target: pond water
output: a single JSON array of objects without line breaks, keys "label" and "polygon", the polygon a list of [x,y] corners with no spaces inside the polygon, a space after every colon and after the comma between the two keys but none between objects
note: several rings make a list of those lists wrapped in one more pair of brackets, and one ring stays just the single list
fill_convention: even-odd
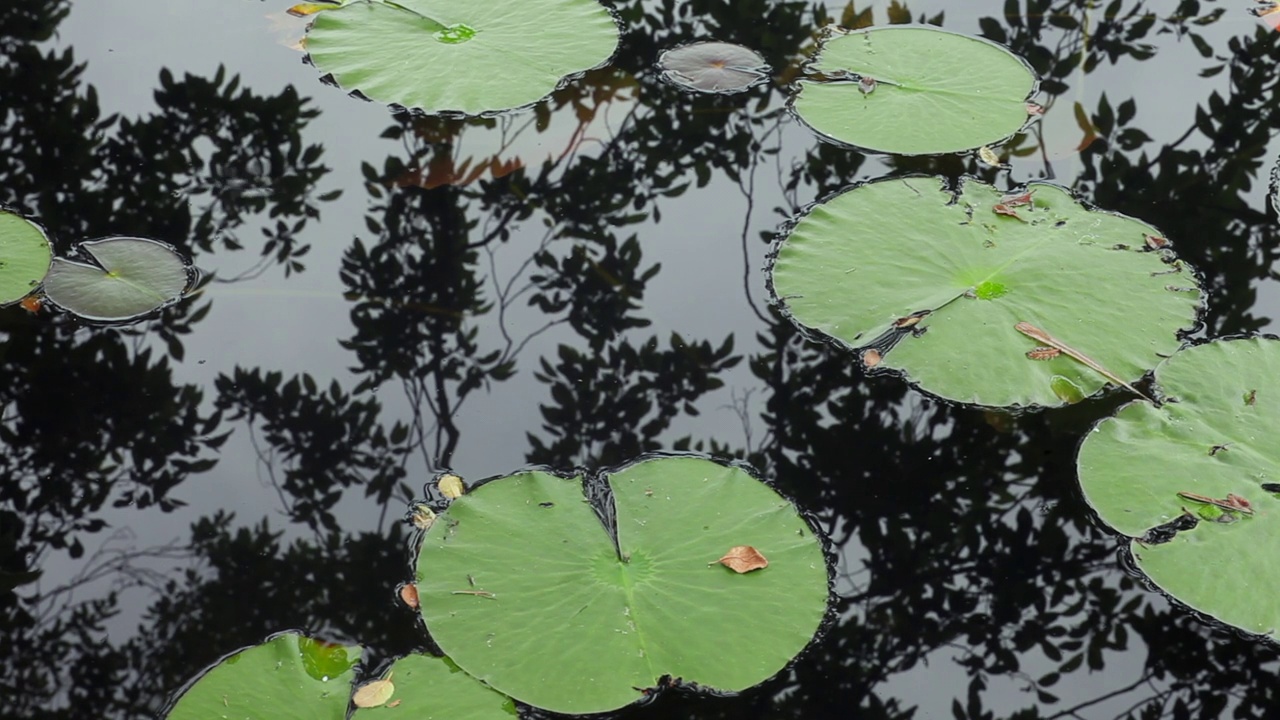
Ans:
[{"label": "pond water", "polygon": [[[1277,33],[1239,0],[996,0],[829,3],[717,0],[613,2],[626,27],[618,56],[529,110],[487,119],[412,118],[323,84],[295,46],[305,22],[285,16],[286,1],[30,0],[0,6],[0,201],[40,221],[61,251],[82,240],[116,234],[157,238],[181,248],[211,280],[204,292],[138,326],[105,329],[15,307],[0,310],[0,688],[9,718],[155,718],[174,691],[217,658],[287,628],[365,644],[374,662],[427,646],[425,631],[394,591],[410,574],[409,502],[444,469],[478,480],[533,464],[602,469],[649,451],[695,450],[748,461],[819,519],[836,551],[836,622],[791,668],[764,685],[729,699],[674,692],[623,716],[761,718],[1262,717],[1275,705],[1276,648],[1200,621],[1127,572],[1124,544],[1092,518],[1075,481],[1074,452],[1089,427],[1125,400],[1118,391],[1057,411],[1016,414],[948,405],[887,376],[867,377],[848,353],[807,340],[769,306],[762,265],[781,225],[814,201],[859,181],[912,173],[972,175],[1005,188],[1045,177],[1075,189],[1087,201],[1158,225],[1202,275],[1209,302],[1198,338],[1269,331],[1280,306],[1280,232],[1267,197],[1280,117]],[[1002,148],[1018,149],[1004,172],[970,154],[908,158],[868,154],[820,141],[786,110],[787,86],[825,23],[882,24],[901,14],[1007,44],[1039,72],[1045,116]],[[660,80],[654,61],[664,49],[706,38],[738,43],[763,54],[775,79],[737,96],[692,95]]]}]

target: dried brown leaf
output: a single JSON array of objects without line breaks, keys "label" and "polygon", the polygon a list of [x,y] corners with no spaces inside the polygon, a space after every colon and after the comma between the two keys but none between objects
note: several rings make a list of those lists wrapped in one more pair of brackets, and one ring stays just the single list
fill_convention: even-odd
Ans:
[{"label": "dried brown leaf", "polygon": [[353,702],[357,708],[370,708],[382,706],[389,700],[394,693],[395,689],[389,675],[388,678],[369,682],[359,687],[354,693]]},{"label": "dried brown leaf", "polygon": [[768,559],[752,546],[744,545],[731,548],[718,562],[737,573],[741,574],[768,567]]},{"label": "dried brown leaf", "polygon": [[402,601],[409,607],[416,610],[420,607],[419,596],[415,584],[410,583],[400,586],[399,594]]}]

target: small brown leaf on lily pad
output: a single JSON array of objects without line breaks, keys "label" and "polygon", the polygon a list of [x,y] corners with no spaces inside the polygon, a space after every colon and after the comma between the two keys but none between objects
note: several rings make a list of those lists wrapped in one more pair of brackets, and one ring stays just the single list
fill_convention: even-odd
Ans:
[{"label": "small brown leaf on lily pad", "polygon": [[359,687],[354,693],[353,702],[357,708],[368,708],[379,707],[386,703],[394,693],[395,689],[389,675],[387,679],[374,680]]},{"label": "small brown leaf on lily pad", "polygon": [[751,546],[744,545],[731,548],[718,562],[737,573],[741,574],[767,567],[768,561],[763,554]]}]

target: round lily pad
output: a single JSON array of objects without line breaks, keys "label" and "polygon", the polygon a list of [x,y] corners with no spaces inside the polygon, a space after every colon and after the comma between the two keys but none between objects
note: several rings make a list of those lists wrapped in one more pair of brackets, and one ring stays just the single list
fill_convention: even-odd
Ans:
[{"label": "round lily pad", "polygon": [[1179,331],[1196,323],[1202,296],[1194,273],[1174,255],[1156,229],[1132,218],[1084,208],[1067,190],[1047,183],[1033,183],[1009,196],[977,180],[965,180],[952,192],[943,178],[915,177],[874,182],[853,188],[812,207],[780,243],[770,266],[771,284],[776,300],[799,326],[857,351],[868,366],[898,370],[929,392],[951,400],[988,406],[1061,405],[1097,392],[1108,380],[1103,374],[1017,329],[1028,325],[1050,335],[1130,384],[1180,346]]},{"label": "round lily pad", "polygon": [[[424,535],[417,563],[417,581],[422,613],[432,636],[458,665],[499,691],[535,706],[562,713],[600,713],[630,704],[666,676],[724,691],[743,690],[774,675],[810,642],[827,609],[828,573],[820,541],[792,504],[745,471],[698,458],[672,457],[641,461],[588,484],[608,485],[616,515],[597,499],[589,503],[580,480],[527,471],[483,484],[453,502]],[[767,559],[767,567],[739,573],[719,561],[740,546],[750,546]]]},{"label": "round lily pad", "polygon": [[742,91],[767,80],[770,69],[764,58],[755,51],[737,44],[710,41],[690,44],[664,51],[659,57],[658,65],[662,70],[662,77],[675,85],[694,91],[725,94]]},{"label": "round lily pad", "polygon": [[0,210],[0,307],[20,300],[34,290],[45,276],[49,268],[52,256],[51,245],[41,228],[16,213]]},{"label": "round lily pad", "polygon": [[1280,421],[1280,340],[1255,338],[1213,342],[1179,352],[1156,369],[1155,381],[1170,401],[1158,408],[1142,402],[1126,405],[1115,416],[1099,423],[1082,444],[1078,460],[1079,479],[1087,501],[1110,527],[1135,539],[1130,548],[1138,568],[1163,590],[1195,610],[1252,633],[1275,635],[1280,629],[1280,569],[1273,560],[1280,541],[1280,447],[1273,438]]},{"label": "round lily pad", "polygon": [[306,48],[315,67],[332,75],[339,86],[357,91],[374,100],[432,112],[451,111],[475,114],[530,105],[553,91],[569,76],[604,64],[616,50],[619,29],[611,14],[595,0],[469,0],[461,3],[455,0],[355,0],[335,9],[317,13],[306,35]]},{"label": "round lily pad", "polygon": [[47,298],[60,307],[86,319],[110,322],[132,320],[176,302],[186,290],[191,280],[191,272],[187,263],[172,246],[157,241],[140,238],[121,237],[82,242],[76,251],[89,262],[82,262],[59,257],[55,258],[45,280],[44,289]]},{"label": "round lily pad", "polygon": [[820,41],[817,55],[806,67],[793,102],[794,111],[807,125],[826,137],[869,150],[910,155],[959,152],[999,142],[1018,132],[1028,119],[1027,101],[1036,89],[1036,77],[1027,62],[993,42],[922,26],[892,26],[852,31],[829,30]]},{"label": "round lily pad", "polygon": [[182,693],[166,716],[167,720],[207,720],[211,718],[235,718],[239,720],[343,720],[346,716],[355,666],[361,655],[361,647],[332,644],[285,632],[260,645],[246,649],[227,657],[200,677]]},{"label": "round lily pad", "polygon": [[398,658],[383,676],[389,678],[394,688],[388,699],[377,707],[358,708],[353,716],[353,720],[376,720],[380,718],[410,718],[416,720],[509,720],[518,714],[511,699],[493,690],[462,670],[447,658],[416,654]]}]

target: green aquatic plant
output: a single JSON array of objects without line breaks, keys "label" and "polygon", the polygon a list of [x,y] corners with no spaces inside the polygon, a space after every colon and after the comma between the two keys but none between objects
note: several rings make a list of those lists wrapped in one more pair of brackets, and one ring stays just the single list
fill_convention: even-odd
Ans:
[{"label": "green aquatic plant", "polygon": [[828,608],[828,572],[820,540],[790,502],[743,470],[699,458],[669,457],[642,461],[588,482],[585,496],[583,481],[532,470],[490,481],[455,501],[433,521],[423,538],[417,562],[417,591],[429,633],[456,663],[497,690],[536,707],[567,713],[605,712],[635,702],[667,676],[714,689],[737,692],[775,675],[811,641]]},{"label": "green aquatic plant", "polygon": [[341,86],[376,101],[433,113],[448,111],[476,114],[514,108],[534,103],[560,86],[568,77],[601,65],[611,57],[618,43],[618,25],[608,10],[594,0],[470,0],[461,3],[448,0],[348,0],[333,9],[317,12],[304,41],[312,63]]},{"label": "green aquatic plant", "polygon": [[25,218],[13,212],[0,210],[0,307],[16,302],[33,292],[44,278],[50,266],[52,255],[50,242],[41,228]]},{"label": "green aquatic plant", "polygon": [[81,259],[55,258],[44,281],[44,294],[57,306],[86,319],[108,322],[121,322],[135,319],[177,302],[189,288],[194,275],[187,261],[171,246],[151,239],[120,237],[82,242],[74,251]]},{"label": "green aquatic plant", "polygon": [[868,150],[911,155],[966,151],[1001,141],[1018,132],[1031,115],[1026,104],[1036,88],[1036,77],[1027,63],[1003,47],[984,40],[924,26],[890,26],[849,32],[828,28],[796,89],[792,108],[805,123],[823,136]]},{"label": "green aquatic plant", "polygon": [[1107,381],[1127,386],[1180,346],[1179,331],[1195,324],[1202,298],[1195,273],[1174,256],[1158,230],[1133,218],[1084,208],[1067,190],[1048,183],[1033,183],[1010,195],[970,178],[951,190],[941,178],[913,177],[872,182],[854,188],[813,206],[779,243],[770,266],[770,280],[777,304],[801,327],[859,353],[867,366],[898,370],[925,390],[951,400],[989,406],[1061,405],[1098,392]]},{"label": "green aquatic plant", "polygon": [[225,717],[240,720],[342,720],[346,715],[355,666],[361,655],[360,646],[331,644],[293,633],[282,633],[261,644],[232,654],[204,673],[183,692],[166,715],[166,720],[205,720]]},{"label": "green aquatic plant", "polygon": [[1280,628],[1280,606],[1270,600],[1280,593],[1280,572],[1272,558],[1280,536],[1280,451],[1273,434],[1280,421],[1280,341],[1260,338],[1215,341],[1179,352],[1155,369],[1155,383],[1169,400],[1159,408],[1147,403],[1131,403],[1097,425],[1086,437],[1077,460],[1080,483],[1086,500],[1103,522],[1129,538],[1135,566],[1160,588],[1194,610],[1251,633],[1273,636]]},{"label": "green aquatic plant", "polygon": [[726,94],[740,92],[767,80],[770,69],[764,58],[754,50],[733,43],[717,42],[701,42],[685,45],[665,51],[659,56],[658,67],[663,71],[663,78],[680,87],[701,92]]}]

